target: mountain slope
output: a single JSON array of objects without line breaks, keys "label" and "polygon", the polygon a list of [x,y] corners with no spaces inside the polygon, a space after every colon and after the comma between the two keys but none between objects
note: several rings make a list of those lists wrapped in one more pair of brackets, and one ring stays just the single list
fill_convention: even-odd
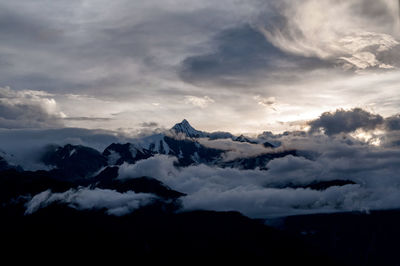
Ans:
[{"label": "mountain slope", "polygon": [[209,134],[205,132],[194,129],[186,119],[183,120],[183,121],[174,125],[171,129],[171,131],[175,132],[177,134],[181,133],[190,138],[195,138],[208,137]]},{"label": "mountain slope", "polygon": [[79,145],[74,145],[68,144],[62,147],[58,146],[50,146],[41,158],[42,162],[49,166],[57,168],[53,171],[62,176],[69,179],[88,177],[96,172],[102,168],[108,165],[106,157],[96,150],[95,149]]}]

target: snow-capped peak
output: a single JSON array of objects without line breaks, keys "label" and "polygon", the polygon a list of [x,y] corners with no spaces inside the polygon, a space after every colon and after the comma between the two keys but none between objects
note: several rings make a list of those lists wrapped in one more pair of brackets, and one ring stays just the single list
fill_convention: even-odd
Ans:
[{"label": "snow-capped peak", "polygon": [[257,144],[257,142],[255,141],[253,141],[246,137],[242,134],[243,135],[241,135],[235,139],[235,141],[242,142],[246,142],[252,144]]},{"label": "snow-capped peak", "polygon": [[171,129],[173,131],[175,131],[175,133],[182,133],[186,135],[188,137],[192,138],[207,137],[208,134],[204,132],[194,129],[186,119],[185,119],[180,123],[178,123],[174,125]]}]

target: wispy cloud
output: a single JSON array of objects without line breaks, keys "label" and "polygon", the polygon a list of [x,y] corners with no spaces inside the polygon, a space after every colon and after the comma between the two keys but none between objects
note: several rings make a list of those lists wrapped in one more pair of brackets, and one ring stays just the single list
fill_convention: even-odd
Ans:
[{"label": "wispy cloud", "polygon": [[187,104],[191,104],[198,107],[202,108],[206,108],[207,107],[211,104],[215,102],[214,100],[207,96],[200,97],[188,95],[189,96],[185,96],[185,103]]}]

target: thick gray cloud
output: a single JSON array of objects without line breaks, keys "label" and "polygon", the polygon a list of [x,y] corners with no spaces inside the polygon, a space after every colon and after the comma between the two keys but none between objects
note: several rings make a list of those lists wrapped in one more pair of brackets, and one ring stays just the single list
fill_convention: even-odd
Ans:
[{"label": "thick gray cloud", "polygon": [[56,102],[50,95],[42,91],[31,91],[33,90],[16,91],[12,90],[8,87],[4,88],[0,88],[0,128],[29,128],[58,127],[62,126],[61,119],[63,115],[58,109]]},{"label": "thick gray cloud", "polygon": [[396,130],[400,130],[400,115],[395,115],[390,117],[389,117],[385,119],[385,125],[386,129],[392,131]]},{"label": "thick gray cloud", "polygon": [[242,25],[242,26],[225,30],[217,34],[211,42],[215,49],[213,52],[201,55],[187,57],[182,63],[180,75],[184,81],[202,84],[206,84],[210,82],[215,82],[222,85],[251,86],[259,79],[275,75],[279,72],[284,75],[285,72],[289,72],[293,75],[294,70],[298,71],[301,65],[301,71],[309,71],[318,68],[325,68],[331,65],[315,57],[304,57],[286,53],[266,40],[264,35],[255,27],[248,25]]},{"label": "thick gray cloud", "polygon": [[328,112],[323,113],[318,119],[309,122],[310,127],[310,132],[314,132],[319,131],[321,128],[326,135],[332,135],[342,133],[348,133],[356,131],[358,129],[362,129],[367,131],[375,129],[384,122],[384,118],[379,115],[370,113],[360,108],[356,108],[346,111],[347,110],[339,109],[332,113]]}]

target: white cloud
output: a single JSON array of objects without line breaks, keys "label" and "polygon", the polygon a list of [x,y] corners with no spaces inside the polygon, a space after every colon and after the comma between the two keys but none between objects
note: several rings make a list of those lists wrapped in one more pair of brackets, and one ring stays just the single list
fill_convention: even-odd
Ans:
[{"label": "white cloud", "polygon": [[142,206],[146,205],[156,198],[154,195],[142,193],[137,193],[130,191],[122,193],[112,190],[94,188],[96,189],[80,188],[78,189],[71,189],[62,193],[53,193],[49,190],[40,193],[34,196],[30,201],[26,203],[26,210],[25,214],[31,214],[42,208],[43,208],[53,203],[59,203],[66,204],[70,207],[80,210],[107,209],[107,213],[111,215],[120,216],[128,214]]},{"label": "white cloud", "polygon": [[189,96],[185,96],[185,98],[184,102],[187,104],[191,104],[198,107],[202,108],[206,108],[207,107],[211,104],[215,102],[213,99],[208,96],[199,97],[188,95]]},{"label": "white cloud", "polygon": [[[120,178],[131,178],[143,176],[151,176],[158,179],[173,189],[188,194],[182,198],[184,210],[204,209],[222,211],[234,210],[239,211],[251,217],[263,218],[267,217],[324,212],[357,211],[366,211],[376,209],[400,208],[400,181],[397,174],[400,170],[399,150],[366,145],[351,139],[335,138],[322,135],[315,136],[299,135],[281,135],[280,140],[286,142],[283,148],[290,149],[295,148],[306,152],[312,159],[290,156],[274,159],[267,164],[269,171],[251,170],[241,170],[229,168],[220,168],[204,165],[191,166],[177,169],[174,165],[176,158],[161,155],[147,160],[140,161],[133,165],[123,165],[120,169]],[[300,188],[290,188],[294,186],[303,186],[316,182],[329,181],[331,180],[350,180],[357,183],[339,187],[331,187],[322,191]]]},{"label": "white cloud", "polygon": [[33,128],[54,127],[58,127],[62,126],[61,119],[66,116],[60,111],[56,102],[52,95],[42,91],[28,90],[16,91],[8,87],[0,88],[0,128]]},{"label": "white cloud", "polygon": [[205,138],[203,138],[198,140],[200,144],[210,148],[222,150],[227,151],[223,155],[224,161],[230,161],[238,158],[253,157],[261,154],[279,152],[279,149],[269,149],[265,148],[262,144],[253,144],[251,143],[234,141],[230,139],[220,139],[212,140]]},{"label": "white cloud", "polygon": [[379,58],[382,53],[390,51],[399,45],[396,36],[400,30],[399,25],[397,1],[393,0],[353,0],[345,1],[327,0],[321,1],[315,0],[297,1],[285,0],[281,11],[287,22],[283,27],[278,26],[270,28],[266,27],[260,27],[267,39],[283,50],[305,56],[315,56],[329,60],[344,60],[343,67],[352,67],[358,69],[364,69],[373,67],[382,68],[388,68],[393,67]]}]

